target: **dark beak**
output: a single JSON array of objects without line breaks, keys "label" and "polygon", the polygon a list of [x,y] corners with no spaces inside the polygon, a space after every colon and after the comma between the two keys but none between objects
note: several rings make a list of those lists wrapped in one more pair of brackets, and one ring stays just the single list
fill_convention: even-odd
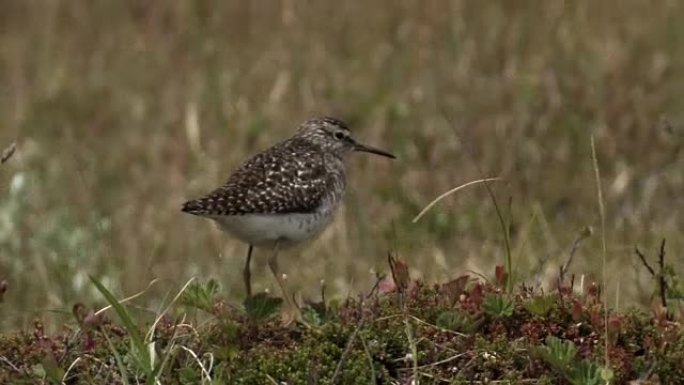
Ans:
[{"label": "dark beak", "polygon": [[396,159],[396,157],[390,153],[387,152],[379,149],[375,148],[356,142],[355,144],[354,151],[366,152],[394,159]]}]

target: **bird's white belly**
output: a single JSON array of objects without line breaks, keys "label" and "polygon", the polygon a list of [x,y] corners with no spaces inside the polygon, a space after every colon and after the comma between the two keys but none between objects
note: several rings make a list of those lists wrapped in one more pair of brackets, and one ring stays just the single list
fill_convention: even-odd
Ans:
[{"label": "bird's white belly", "polygon": [[216,216],[212,217],[222,229],[232,234],[244,242],[257,246],[272,246],[278,241],[280,247],[286,247],[306,240],[315,237],[329,224],[333,217],[332,213],[313,212],[313,213],[271,214],[249,214],[230,216]]}]

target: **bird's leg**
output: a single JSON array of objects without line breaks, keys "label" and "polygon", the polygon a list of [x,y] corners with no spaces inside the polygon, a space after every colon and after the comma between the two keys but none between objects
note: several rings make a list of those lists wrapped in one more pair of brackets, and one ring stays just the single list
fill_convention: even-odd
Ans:
[{"label": "bird's leg", "polygon": [[251,275],[250,266],[253,248],[253,245],[250,244],[248,250],[245,264],[243,272],[243,279],[247,295],[247,297],[251,297],[252,293],[251,282]]},{"label": "bird's leg", "polygon": [[[276,279],[284,296],[288,306],[295,313],[295,317],[301,319],[301,315],[298,307],[289,293],[281,276],[279,272],[277,258],[278,253],[279,249],[279,245],[277,242],[274,248],[273,253],[268,262],[269,267]],[[289,320],[291,323],[292,319]]]}]

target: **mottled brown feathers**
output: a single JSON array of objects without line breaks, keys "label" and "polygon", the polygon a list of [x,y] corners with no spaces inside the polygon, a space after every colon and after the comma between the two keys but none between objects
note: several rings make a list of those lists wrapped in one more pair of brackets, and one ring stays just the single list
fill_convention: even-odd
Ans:
[{"label": "mottled brown feathers", "polygon": [[202,198],[186,202],[181,211],[197,215],[208,216],[218,215],[267,214],[306,213],[314,211],[320,204],[324,196],[328,182],[323,152],[305,139],[295,137],[255,156],[235,171],[224,185]]}]

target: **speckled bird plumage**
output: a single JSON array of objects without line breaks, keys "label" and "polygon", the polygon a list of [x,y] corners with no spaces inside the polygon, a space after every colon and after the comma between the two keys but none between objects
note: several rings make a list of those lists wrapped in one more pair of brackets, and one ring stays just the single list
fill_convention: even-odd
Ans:
[{"label": "speckled bird plumage", "polygon": [[182,210],[192,214],[207,216],[220,215],[267,214],[310,213],[320,204],[326,191],[344,189],[344,168],[339,166],[338,161],[329,156],[327,163],[325,152],[303,137],[297,136],[273,146],[267,151],[257,154],[234,172],[225,184],[203,198],[187,202]]},{"label": "speckled bird plumage", "polygon": [[324,117],[309,120],[302,124],[293,136],[254,156],[240,167],[230,176],[225,184],[202,198],[186,202],[183,207],[184,212],[214,219],[221,227],[248,243],[257,245],[268,244],[278,241],[284,244],[300,241],[312,237],[328,224],[345,191],[346,183],[345,160],[352,151],[365,151],[391,157],[388,153],[359,144],[351,136],[350,130],[344,122],[334,118]]}]

